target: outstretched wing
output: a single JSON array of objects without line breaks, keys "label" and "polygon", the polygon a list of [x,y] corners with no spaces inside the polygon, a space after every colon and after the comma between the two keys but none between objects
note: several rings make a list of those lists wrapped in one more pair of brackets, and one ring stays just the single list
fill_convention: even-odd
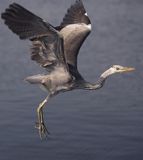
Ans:
[{"label": "outstretched wing", "polygon": [[52,68],[50,67],[56,66],[60,64],[66,67],[64,55],[63,43],[63,39],[62,37],[57,30],[53,28],[53,26],[49,24],[50,23],[44,21],[40,18],[18,4],[14,3],[9,6],[9,8],[5,10],[5,11],[1,16],[3,20],[4,18],[5,23],[9,28],[10,29],[20,37],[20,39],[28,39],[32,40],[31,57],[31,59],[36,61],[38,63],[43,67],[50,69]]},{"label": "outstretched wing", "polygon": [[39,17],[35,15],[23,7],[18,4],[14,3],[10,5],[8,9],[6,9],[4,13],[3,12],[1,16],[5,21],[5,23],[9,28],[10,29],[20,37],[20,39],[29,39],[40,36],[39,37],[50,34],[49,33],[48,30],[52,30],[53,28],[49,23],[45,22]]},{"label": "outstretched wing", "polygon": [[84,41],[89,34],[91,30],[91,23],[89,18],[83,5],[82,0],[76,0],[75,4],[72,5],[67,11],[67,13],[63,19],[63,21],[59,27],[56,28],[59,29],[64,38],[64,42],[65,56],[67,63],[71,65],[76,68],[77,68],[77,58],[79,50]]}]

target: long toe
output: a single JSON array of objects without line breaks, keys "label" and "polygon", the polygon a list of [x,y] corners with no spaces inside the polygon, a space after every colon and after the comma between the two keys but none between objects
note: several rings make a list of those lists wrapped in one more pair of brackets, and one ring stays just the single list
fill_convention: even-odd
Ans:
[{"label": "long toe", "polygon": [[37,121],[35,128],[37,128],[39,131],[39,135],[41,139],[42,139],[46,138],[48,134],[50,134],[44,123],[38,123]]},{"label": "long toe", "polygon": [[35,128],[38,129],[40,128],[39,122],[36,122],[35,124]]}]

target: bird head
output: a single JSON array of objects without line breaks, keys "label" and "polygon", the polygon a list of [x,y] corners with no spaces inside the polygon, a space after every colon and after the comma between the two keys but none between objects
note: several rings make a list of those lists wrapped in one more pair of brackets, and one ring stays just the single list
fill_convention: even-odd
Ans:
[{"label": "bird head", "polygon": [[125,67],[118,65],[114,65],[111,67],[102,74],[101,77],[106,78],[111,75],[117,73],[121,73],[134,71],[135,69],[136,68],[129,67]]},{"label": "bird head", "polygon": [[129,67],[125,67],[118,65],[113,65],[110,69],[112,73],[112,74],[117,73],[130,72],[135,70],[135,68]]}]

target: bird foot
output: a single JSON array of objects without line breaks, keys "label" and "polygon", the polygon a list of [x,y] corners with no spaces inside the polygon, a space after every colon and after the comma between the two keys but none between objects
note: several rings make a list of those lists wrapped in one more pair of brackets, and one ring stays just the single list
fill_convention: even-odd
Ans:
[{"label": "bird foot", "polygon": [[46,127],[44,123],[40,122],[41,123],[37,122],[36,121],[35,129],[36,127],[39,131],[40,138],[42,139],[46,138],[48,134],[50,134]]}]

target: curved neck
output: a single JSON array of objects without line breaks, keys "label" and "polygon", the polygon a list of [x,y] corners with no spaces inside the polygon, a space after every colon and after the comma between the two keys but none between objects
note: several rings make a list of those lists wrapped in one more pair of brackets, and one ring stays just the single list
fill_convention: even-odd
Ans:
[{"label": "curved neck", "polygon": [[85,88],[84,89],[90,90],[94,90],[102,88],[105,83],[106,79],[111,75],[113,74],[112,70],[110,69],[106,70],[104,73],[103,72],[99,78],[94,84],[86,82],[85,84]]},{"label": "curved neck", "polygon": [[100,77],[105,78],[105,79],[109,77],[110,75],[114,74],[114,72],[112,68],[109,68],[109,69],[102,73]]},{"label": "curved neck", "polygon": [[102,77],[100,77],[96,82],[92,84],[93,83],[86,82],[84,86],[84,89],[89,90],[96,90],[102,88],[104,84],[106,79]]}]

